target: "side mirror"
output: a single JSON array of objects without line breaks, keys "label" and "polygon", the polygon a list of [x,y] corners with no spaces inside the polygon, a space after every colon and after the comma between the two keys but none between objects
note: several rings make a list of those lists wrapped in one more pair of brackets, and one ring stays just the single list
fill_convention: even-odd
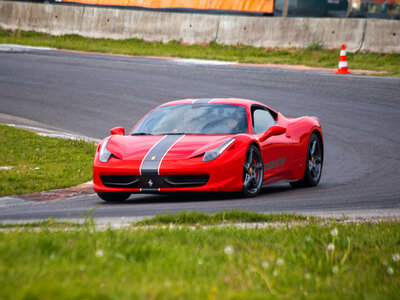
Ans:
[{"label": "side mirror", "polygon": [[125,129],[122,127],[117,127],[113,128],[110,131],[112,136],[113,135],[125,135]]},{"label": "side mirror", "polygon": [[274,136],[280,135],[285,133],[286,132],[286,128],[281,126],[275,125],[273,126],[272,126],[263,134],[259,140],[261,141],[259,142],[263,142],[269,138],[269,137]]}]

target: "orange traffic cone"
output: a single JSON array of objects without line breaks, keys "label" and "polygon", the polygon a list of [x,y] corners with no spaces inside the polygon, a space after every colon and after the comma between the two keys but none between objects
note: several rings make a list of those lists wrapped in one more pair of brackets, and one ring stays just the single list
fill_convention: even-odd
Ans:
[{"label": "orange traffic cone", "polygon": [[348,70],[348,65],[347,63],[345,46],[343,43],[341,47],[339,62],[338,65],[338,70],[334,73],[337,74],[350,74],[350,72]]}]

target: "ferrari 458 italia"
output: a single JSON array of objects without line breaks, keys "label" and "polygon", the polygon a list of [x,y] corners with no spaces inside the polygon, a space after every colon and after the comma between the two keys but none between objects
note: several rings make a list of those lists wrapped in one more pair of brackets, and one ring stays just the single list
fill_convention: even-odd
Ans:
[{"label": "ferrari 458 italia", "polygon": [[263,186],[273,182],[285,180],[293,186],[316,186],[320,181],[323,163],[323,136],[319,120],[315,117],[286,118],[280,113],[256,101],[241,99],[186,99],[166,103],[152,110],[126,135],[123,127],[111,128],[111,135],[102,140],[97,149],[94,159],[93,186],[100,198],[109,202],[126,200],[133,193],[156,193],[186,191],[240,192],[245,196],[250,197],[257,196]]}]

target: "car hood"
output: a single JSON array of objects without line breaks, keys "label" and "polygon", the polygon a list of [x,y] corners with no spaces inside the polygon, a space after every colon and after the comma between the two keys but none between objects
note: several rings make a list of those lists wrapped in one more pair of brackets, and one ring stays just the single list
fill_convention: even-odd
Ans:
[{"label": "car hood", "polygon": [[[178,160],[187,159],[202,155],[206,152],[217,147],[233,135],[180,135],[176,139],[162,154],[155,159],[158,160]],[[125,136],[115,135],[110,137],[106,148],[114,155],[120,159],[125,160],[143,160],[153,147],[163,139],[165,135],[132,136]]]}]

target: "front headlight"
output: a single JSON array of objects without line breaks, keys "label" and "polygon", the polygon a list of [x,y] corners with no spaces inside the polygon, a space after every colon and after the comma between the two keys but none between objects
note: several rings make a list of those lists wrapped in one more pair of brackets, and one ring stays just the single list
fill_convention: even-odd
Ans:
[{"label": "front headlight", "polygon": [[216,158],[232,144],[235,140],[236,139],[232,138],[226,141],[218,147],[212,150],[208,151],[204,154],[203,161],[210,161],[215,159]]},{"label": "front headlight", "polygon": [[109,140],[105,140],[107,141],[104,141],[100,149],[99,158],[100,161],[105,163],[106,162],[108,161],[112,154],[108,151],[107,146]]}]

